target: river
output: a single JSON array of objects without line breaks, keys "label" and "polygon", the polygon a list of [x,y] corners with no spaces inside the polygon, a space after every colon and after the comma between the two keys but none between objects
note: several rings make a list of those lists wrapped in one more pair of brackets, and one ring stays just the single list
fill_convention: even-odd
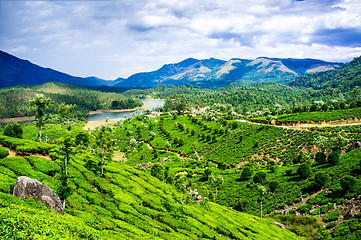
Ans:
[{"label": "river", "polygon": [[88,121],[97,121],[104,120],[107,118],[112,119],[116,119],[134,116],[137,115],[142,114],[144,110],[153,110],[154,108],[163,106],[165,102],[162,100],[142,100],[143,103],[149,105],[149,107],[143,109],[130,111],[118,112],[107,112],[91,115],[89,116]]}]

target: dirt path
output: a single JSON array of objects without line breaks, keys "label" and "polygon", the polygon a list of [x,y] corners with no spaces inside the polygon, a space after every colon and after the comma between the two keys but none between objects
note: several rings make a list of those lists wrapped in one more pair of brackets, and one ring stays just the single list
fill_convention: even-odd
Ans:
[{"label": "dirt path", "polygon": [[48,160],[52,160],[48,155],[32,154],[30,154],[22,155],[17,152],[6,147],[2,146],[4,148],[7,150],[8,150],[9,154],[8,158],[9,157],[19,157],[30,156],[34,156],[44,158]]},{"label": "dirt path", "polygon": [[248,120],[238,120],[236,121],[249,123],[251,124],[267,126],[271,126],[289,129],[308,130],[314,127],[339,127],[346,126],[361,125],[361,122],[348,123],[340,124],[334,124],[326,122],[320,123],[298,123],[294,126],[280,125],[270,124],[253,122]]}]

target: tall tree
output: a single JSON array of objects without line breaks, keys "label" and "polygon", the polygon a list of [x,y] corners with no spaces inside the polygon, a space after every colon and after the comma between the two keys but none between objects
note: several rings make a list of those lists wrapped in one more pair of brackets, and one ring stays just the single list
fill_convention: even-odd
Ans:
[{"label": "tall tree", "polygon": [[215,188],[215,198],[217,198],[218,191],[218,187],[219,188],[222,183],[223,185],[224,180],[222,176],[219,174],[212,173],[208,176],[208,180],[211,186]]},{"label": "tall tree", "polygon": [[30,102],[29,102],[31,106],[36,106],[36,116],[35,114],[36,120],[36,125],[39,130],[39,140],[41,143],[41,134],[42,126],[43,128],[48,117],[49,116],[44,113],[45,109],[53,105],[53,101],[49,98],[44,97],[42,94],[38,94],[36,98],[34,100],[30,100]]},{"label": "tall tree", "polygon": [[115,149],[114,150],[115,145],[114,136],[113,130],[107,120],[106,124],[99,127],[98,126],[95,132],[94,131],[95,141],[95,150],[98,154],[100,158],[101,172],[101,176],[105,175],[104,174],[104,163],[107,161],[111,160],[112,157]]}]

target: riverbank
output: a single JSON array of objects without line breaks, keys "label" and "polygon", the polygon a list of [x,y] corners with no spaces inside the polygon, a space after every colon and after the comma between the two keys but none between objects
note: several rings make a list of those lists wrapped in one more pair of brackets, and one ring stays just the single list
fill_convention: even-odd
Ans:
[{"label": "riverbank", "polygon": [[[134,111],[142,109],[148,108],[151,106],[146,103],[142,103],[144,104],[140,107],[136,107],[131,109],[99,109],[95,111],[91,111],[90,110],[89,115],[94,115],[109,112],[114,112],[112,113],[121,112],[127,112]],[[24,116],[26,117],[22,117],[8,118],[0,119],[0,124],[4,124],[9,123],[12,121],[17,122],[29,121],[33,121],[35,120],[35,116]],[[159,101],[157,100],[155,99],[155,101]]]},{"label": "riverbank", "polygon": [[11,121],[18,122],[29,121],[33,121],[35,120],[35,116],[32,116],[28,117],[22,117],[8,118],[0,119],[0,124],[10,123]]},{"label": "riverbank", "polygon": [[117,113],[118,112],[129,112],[138,110],[148,108],[151,106],[145,103],[143,103],[144,104],[140,107],[137,107],[129,109],[99,109],[95,111],[91,111],[90,110],[89,115],[93,115],[109,112]]}]

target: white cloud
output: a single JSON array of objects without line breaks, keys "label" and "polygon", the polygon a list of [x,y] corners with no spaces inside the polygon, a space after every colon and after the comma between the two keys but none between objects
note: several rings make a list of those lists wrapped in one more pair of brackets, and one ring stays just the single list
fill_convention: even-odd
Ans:
[{"label": "white cloud", "polygon": [[[118,77],[125,77],[137,72],[154,70],[166,63],[180,61],[188,57],[203,58],[215,57],[227,60],[231,58],[255,58],[260,56],[281,57],[317,58],[333,61],[347,61],[361,54],[361,42],[358,31],[361,27],[361,6],[358,0],[339,0],[325,1],[307,0],[303,1],[281,0],[270,1],[266,0],[218,0],[214,1],[202,0],[169,0],[135,1],[131,0],[109,1],[11,1],[1,2],[0,25],[0,48],[4,50],[43,66],[49,67],[78,76],[86,76],[93,75],[108,79],[114,79]],[[331,34],[334,39],[330,39]]]}]

